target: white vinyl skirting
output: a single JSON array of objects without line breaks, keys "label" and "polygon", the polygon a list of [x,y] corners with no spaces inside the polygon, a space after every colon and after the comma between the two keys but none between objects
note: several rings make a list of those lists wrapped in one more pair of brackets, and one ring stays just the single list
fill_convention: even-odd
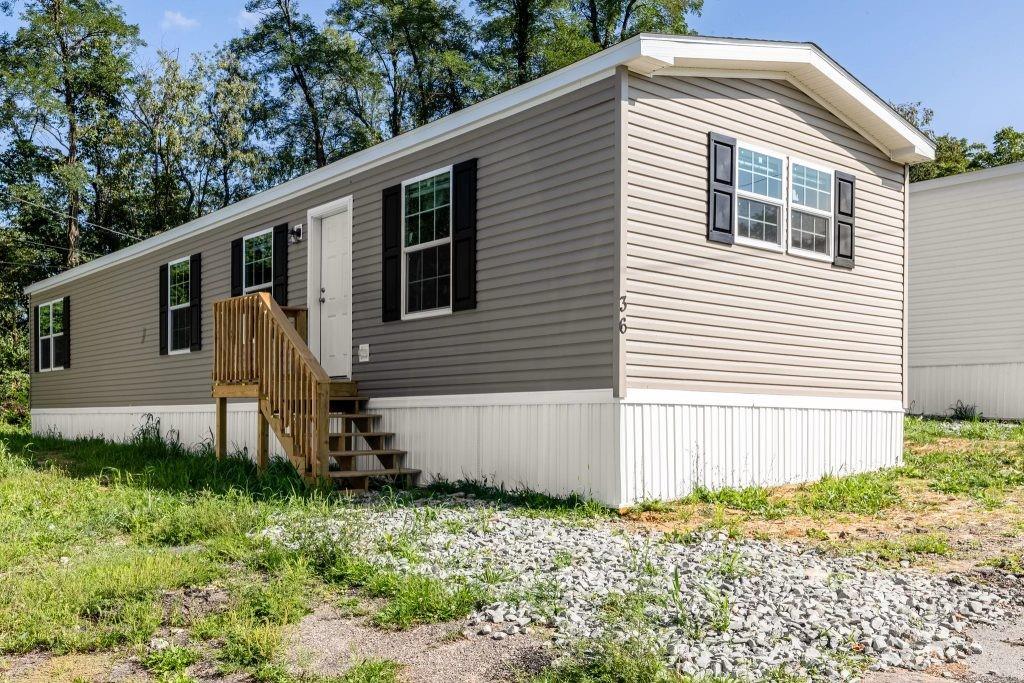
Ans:
[{"label": "white vinyl skirting", "polygon": [[[899,465],[902,453],[903,413],[900,402],[631,390],[628,400],[612,398],[610,390],[373,399],[368,409],[381,414],[380,429],[395,432],[394,447],[407,450],[406,465],[423,470],[423,483],[435,478],[483,480],[510,488],[522,487],[557,495],[579,492],[620,508],[645,499],[678,499],[700,486],[713,488],[790,483]],[[213,439],[214,407],[210,405],[53,409],[32,409],[34,432],[54,431],[67,437],[100,436],[115,440],[128,439],[148,415],[159,419],[162,433],[189,446]],[[257,426],[255,403],[229,405],[229,443],[233,450],[253,450]]]},{"label": "white vinyl skirting", "polygon": [[1024,420],[1024,363],[993,363],[987,364],[927,366],[911,367],[909,372],[910,412],[914,414],[935,415],[947,415],[958,400],[975,407],[985,418]]}]

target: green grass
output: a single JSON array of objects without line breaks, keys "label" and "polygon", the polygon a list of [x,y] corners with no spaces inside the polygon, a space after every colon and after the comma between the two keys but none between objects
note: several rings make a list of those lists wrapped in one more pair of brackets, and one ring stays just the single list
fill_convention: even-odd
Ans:
[{"label": "green grass", "polygon": [[943,438],[960,438],[972,440],[1024,440],[1024,423],[1001,422],[977,419],[959,422],[947,419],[940,419],[917,417],[907,417],[904,422],[905,441],[909,444],[919,445],[933,443]]},{"label": "green grass", "polygon": [[[38,650],[60,653],[109,650],[147,643],[162,627],[181,626],[224,671],[245,671],[257,681],[293,681],[282,667],[282,629],[301,620],[315,604],[344,586],[384,600],[373,621],[386,629],[463,617],[490,597],[484,587],[380,569],[357,557],[350,542],[313,540],[293,550],[274,545],[252,534],[283,518],[301,528],[331,516],[353,521],[344,528],[354,538],[359,533],[358,514],[346,496],[321,488],[308,488],[287,464],[274,465],[261,475],[245,458],[216,459],[207,449],[191,450],[161,440],[152,426],[124,445],[94,439],[66,440],[0,427],[0,578],[0,656]],[[143,655],[143,664],[161,681],[190,681],[186,671],[194,649],[172,648]],[[556,502],[518,492],[534,512],[583,519],[597,514],[592,503],[581,499]],[[370,661],[360,663],[336,681],[392,681],[398,668],[393,662]],[[206,613],[183,612],[181,588],[209,588],[227,596]],[[417,554],[415,531],[383,540],[383,550],[413,562]],[[428,520],[433,509],[413,510],[417,519]]]},{"label": "green grass", "polygon": [[816,482],[801,487],[798,498],[798,505],[803,511],[824,512],[838,512],[862,514],[877,514],[899,503],[901,498],[897,485],[895,472],[886,471],[856,474],[843,477],[827,476]]},{"label": "green grass", "polygon": [[402,666],[391,660],[363,660],[355,664],[342,675],[336,679],[336,683],[395,683],[398,679],[398,674]]},{"label": "green grass", "polygon": [[1024,553],[1008,553],[986,560],[983,564],[987,566],[991,566],[1019,576],[1024,576]]},{"label": "green grass", "polygon": [[728,508],[748,512],[767,519],[778,519],[784,517],[789,511],[788,507],[784,501],[773,497],[768,489],[761,487],[750,487],[742,489],[727,488],[716,490],[711,490],[704,488],[699,488],[682,502],[693,502],[710,503],[724,506]]},{"label": "green grass", "polygon": [[556,497],[526,489],[507,489],[502,486],[495,486],[483,481],[467,479],[452,482],[442,479],[436,479],[426,487],[404,491],[395,491],[397,498],[425,498],[459,493],[473,495],[476,499],[514,507],[514,512],[530,516],[575,521],[587,521],[613,518],[616,512],[592,498],[574,494],[564,497]]},{"label": "green grass", "polygon": [[1009,448],[977,448],[966,451],[933,451],[917,454],[908,454],[901,472],[906,477],[924,480],[933,490],[956,495],[970,495],[979,498],[1024,485],[1024,442],[1020,445]]},{"label": "green grass", "polygon": [[172,645],[160,650],[151,651],[140,658],[140,662],[151,674],[162,675],[184,672],[189,666],[199,661],[200,655],[194,649]]},{"label": "green grass", "polygon": [[840,551],[850,551],[860,554],[874,554],[880,561],[888,563],[894,563],[904,560],[912,561],[916,558],[922,556],[944,557],[952,554],[953,550],[946,536],[939,534],[913,534],[893,539],[862,541],[845,544],[838,544],[832,547]]}]

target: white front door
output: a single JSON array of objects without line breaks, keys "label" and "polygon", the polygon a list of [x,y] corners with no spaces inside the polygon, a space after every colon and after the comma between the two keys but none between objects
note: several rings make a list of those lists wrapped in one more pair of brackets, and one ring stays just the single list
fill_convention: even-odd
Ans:
[{"label": "white front door", "polygon": [[339,212],[324,216],[320,220],[321,266],[320,316],[319,335],[320,362],[327,374],[333,377],[351,377],[352,363],[352,265],[351,210],[347,208]]}]

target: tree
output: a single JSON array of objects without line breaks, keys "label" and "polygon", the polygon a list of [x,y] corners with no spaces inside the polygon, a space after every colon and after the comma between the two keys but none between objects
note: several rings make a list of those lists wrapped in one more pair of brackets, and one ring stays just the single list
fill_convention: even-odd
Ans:
[{"label": "tree", "polygon": [[[299,172],[324,166],[333,155],[328,146],[325,117],[328,113],[323,104],[322,84],[319,78],[326,69],[327,47],[320,30],[308,15],[301,12],[294,0],[248,0],[245,10],[261,15],[258,24],[231,42],[232,50],[243,56],[253,67],[257,77],[261,78],[262,93],[273,113],[273,121],[277,124],[275,133],[300,146],[297,150],[279,150],[285,152],[297,152],[296,158],[289,155]],[[287,131],[302,131],[298,137],[287,135]]]},{"label": "tree", "polygon": [[450,0],[338,0],[330,12],[332,22],[340,33],[350,35],[360,46],[360,52],[379,74],[386,104],[384,136],[390,137],[465,107],[477,100],[482,87],[483,73],[476,58],[471,24],[461,13],[458,5]]},{"label": "tree", "polygon": [[6,99],[9,111],[6,134],[21,142],[22,162],[35,155],[40,162],[36,179],[44,189],[38,198],[52,203],[63,215],[67,266],[80,263],[81,220],[91,173],[90,160],[83,152],[118,107],[129,81],[132,50],[140,43],[137,28],[126,23],[120,9],[105,0],[34,0],[27,3],[21,16],[22,24],[13,38],[7,41],[5,65]]},{"label": "tree", "polygon": [[544,68],[543,51],[545,37],[555,31],[557,0],[477,0],[476,7],[484,19],[479,31],[482,44],[482,57],[489,71],[497,75],[494,89],[498,91],[523,84],[541,75]]},{"label": "tree", "polygon": [[1024,161],[1024,131],[1019,131],[1009,126],[1001,129],[994,134],[991,151],[986,150],[977,157],[977,165],[981,167],[992,167]]}]

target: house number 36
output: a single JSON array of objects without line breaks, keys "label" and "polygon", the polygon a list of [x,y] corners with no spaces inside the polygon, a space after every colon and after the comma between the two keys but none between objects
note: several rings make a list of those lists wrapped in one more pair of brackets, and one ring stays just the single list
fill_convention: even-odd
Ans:
[{"label": "house number 36", "polygon": [[[625,334],[628,328],[627,323],[627,319],[624,315],[620,317],[618,328],[619,327],[620,334]],[[619,312],[624,313],[627,308],[626,297],[622,295],[619,299]]]}]

